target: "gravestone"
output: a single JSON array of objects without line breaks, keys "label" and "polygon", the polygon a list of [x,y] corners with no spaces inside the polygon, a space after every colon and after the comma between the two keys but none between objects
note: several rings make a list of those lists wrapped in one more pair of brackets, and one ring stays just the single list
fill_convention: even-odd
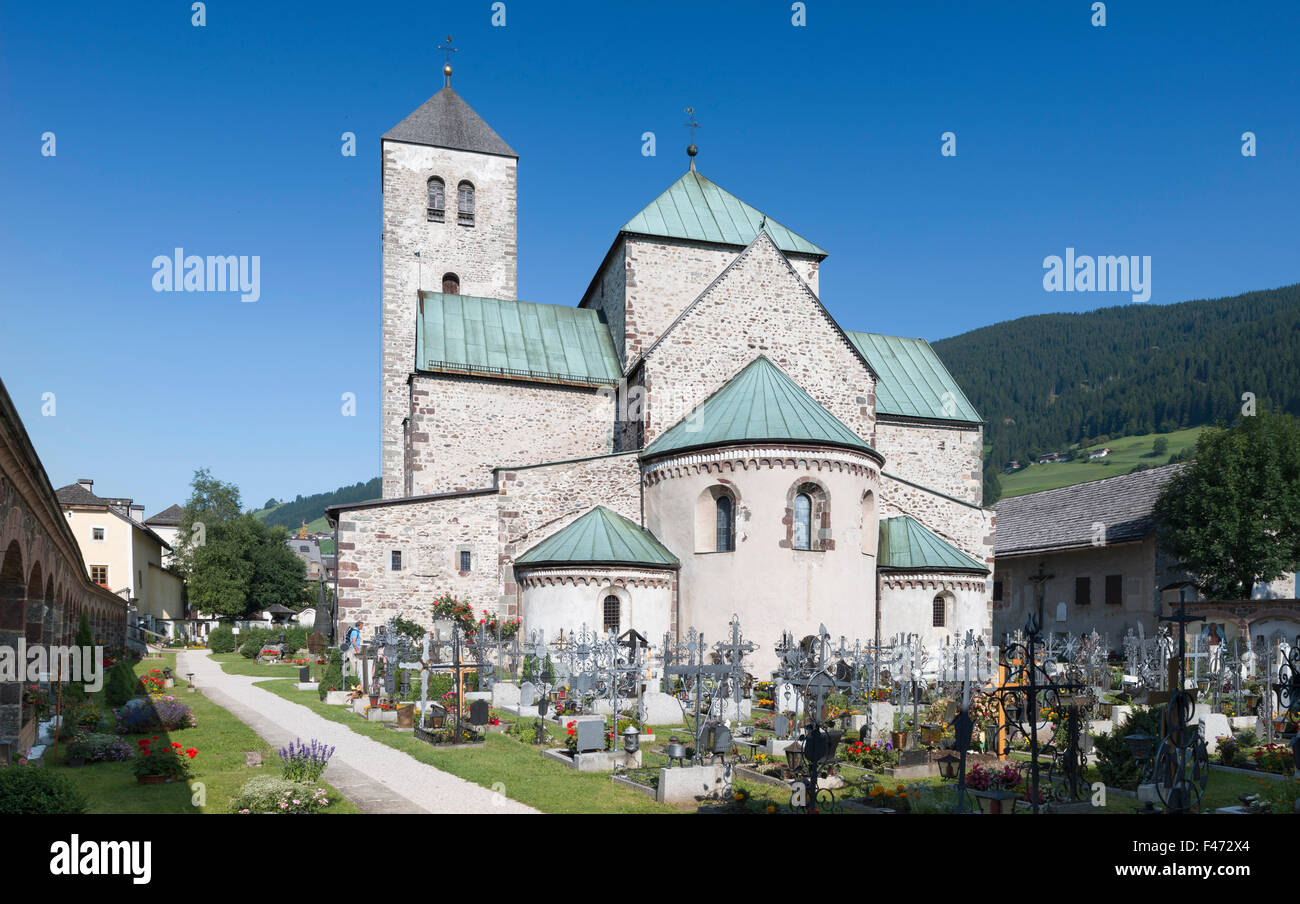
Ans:
[{"label": "gravestone", "polygon": [[533,706],[537,701],[537,696],[538,688],[532,681],[524,681],[519,688],[519,699],[518,703],[521,708]]},{"label": "gravestone", "polygon": [[521,688],[514,683],[498,681],[492,685],[492,705],[499,708],[522,705]]},{"label": "gravestone", "polygon": [[1231,728],[1228,717],[1221,714],[1207,713],[1196,717],[1206,743],[1208,754],[1215,754],[1218,750],[1218,738],[1231,735]]},{"label": "gravestone", "polygon": [[605,750],[606,723],[602,720],[592,720],[578,721],[576,725],[576,751],[580,753]]},{"label": "gravestone", "polygon": [[789,735],[791,724],[790,719],[782,714],[778,714],[773,720],[773,726],[776,738],[781,739],[786,739]]},{"label": "gravestone", "polygon": [[489,723],[490,717],[490,705],[487,700],[477,699],[472,702],[469,708],[469,720],[471,725],[478,726],[483,726]]}]

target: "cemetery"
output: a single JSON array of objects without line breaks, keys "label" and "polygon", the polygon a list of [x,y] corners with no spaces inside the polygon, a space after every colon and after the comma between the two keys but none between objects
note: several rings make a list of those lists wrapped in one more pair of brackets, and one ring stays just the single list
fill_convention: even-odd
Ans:
[{"label": "cemetery", "polygon": [[[1131,633],[1114,644],[1106,636],[1046,633],[1035,618],[994,645],[971,632],[933,645],[902,633],[881,643],[835,635],[825,626],[809,637],[784,633],[770,642],[777,668],[755,675],[750,664],[760,647],[734,616],[724,637],[706,638],[694,629],[653,642],[635,632],[600,635],[584,627],[574,632],[510,631],[442,620],[429,631],[394,621],[365,641],[354,676],[307,680],[340,668],[335,650],[314,659],[299,681],[273,680],[263,686],[429,763],[482,784],[528,774],[534,807],[591,812],[916,813],[1021,814],[1290,812],[1300,806],[1294,746],[1300,709],[1300,649],[1278,637],[1265,649],[1206,644],[1185,613],[1168,618],[1155,637]],[[476,766],[460,750],[488,753]]]}]

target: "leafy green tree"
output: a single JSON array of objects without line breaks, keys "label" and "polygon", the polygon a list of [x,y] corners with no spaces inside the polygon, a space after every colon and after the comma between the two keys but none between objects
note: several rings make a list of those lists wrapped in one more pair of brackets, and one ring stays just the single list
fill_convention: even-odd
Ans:
[{"label": "leafy green tree", "polygon": [[250,530],[256,538],[249,553],[253,568],[249,584],[249,592],[258,610],[276,604],[297,609],[313,601],[306,583],[306,564],[285,544],[289,533],[281,526],[268,527],[250,515],[246,515]]},{"label": "leafy green tree", "polygon": [[1167,438],[1163,436],[1159,436],[1153,441],[1152,450],[1153,455],[1157,457],[1162,456],[1168,451],[1168,442]]},{"label": "leafy green tree", "polygon": [[1199,438],[1194,459],[1167,484],[1155,507],[1162,545],[1196,575],[1201,591],[1214,599],[1248,599],[1256,581],[1271,581],[1300,564],[1300,422],[1292,416],[1261,410],[1256,415],[1240,417],[1232,427],[1206,430]]}]

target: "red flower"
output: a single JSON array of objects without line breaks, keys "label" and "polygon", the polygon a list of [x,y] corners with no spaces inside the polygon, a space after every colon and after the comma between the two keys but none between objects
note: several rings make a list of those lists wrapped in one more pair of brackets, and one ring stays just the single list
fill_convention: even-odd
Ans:
[{"label": "red flower", "polygon": [[185,750],[185,754],[192,759],[197,755],[197,751],[193,748],[189,748]]}]

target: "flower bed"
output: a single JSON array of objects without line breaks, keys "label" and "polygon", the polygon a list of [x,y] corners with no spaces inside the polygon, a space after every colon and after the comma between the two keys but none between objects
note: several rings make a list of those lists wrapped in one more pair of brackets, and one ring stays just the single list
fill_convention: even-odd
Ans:
[{"label": "flower bed", "polygon": [[150,738],[142,738],[138,741],[133,770],[139,780],[144,781],[155,779],[168,782],[188,779],[191,775],[189,762],[198,754],[194,747],[185,748],[178,742],[161,742],[155,748],[154,743],[161,741],[157,735]]},{"label": "flower bed", "polygon": [[155,731],[171,731],[194,727],[197,723],[189,707],[170,695],[160,695],[138,702],[131,702],[115,710],[117,730],[121,734],[137,734]]},{"label": "flower bed", "polygon": [[273,776],[263,775],[249,780],[231,800],[229,807],[231,814],[305,814],[316,813],[330,805],[329,795],[323,788],[315,787],[308,783],[291,781]]}]

